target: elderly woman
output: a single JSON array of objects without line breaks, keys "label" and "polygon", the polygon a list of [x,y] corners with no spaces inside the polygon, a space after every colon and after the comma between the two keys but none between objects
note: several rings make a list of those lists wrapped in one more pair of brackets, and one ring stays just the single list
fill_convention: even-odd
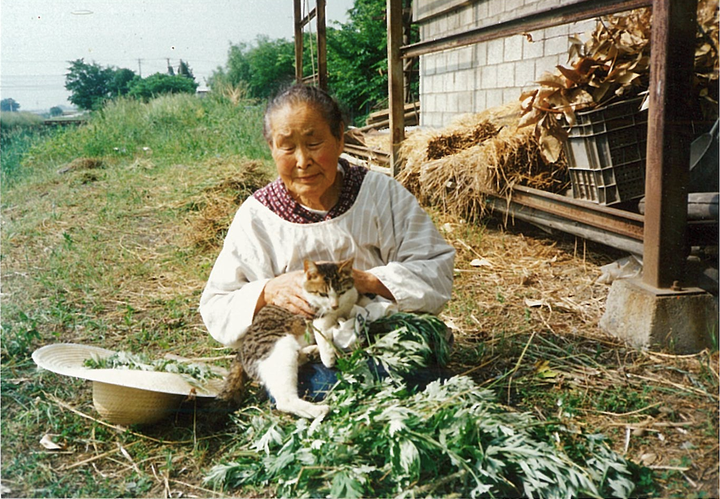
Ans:
[{"label": "elderly woman", "polygon": [[200,301],[200,311],[211,336],[228,347],[238,347],[256,312],[271,303],[309,317],[315,312],[304,299],[302,291],[303,260],[338,261],[354,256],[354,277],[358,293],[374,296],[376,301],[392,301],[399,310],[438,313],[451,297],[454,251],[444,240],[413,196],[395,180],[382,174],[349,164],[340,158],[344,145],[344,124],[339,106],[328,94],[314,87],[296,85],[279,94],[267,107],[264,122],[264,135],[269,145],[279,178],[256,192],[242,204],[234,218]]}]

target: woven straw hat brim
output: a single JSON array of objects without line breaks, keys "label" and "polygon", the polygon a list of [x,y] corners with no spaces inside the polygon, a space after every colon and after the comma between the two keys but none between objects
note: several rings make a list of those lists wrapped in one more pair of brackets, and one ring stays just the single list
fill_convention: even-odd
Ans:
[{"label": "woven straw hat brim", "polygon": [[58,374],[75,377],[112,385],[168,394],[203,397],[216,397],[222,388],[223,380],[218,378],[200,381],[175,373],[126,369],[92,369],[84,366],[84,361],[93,357],[100,359],[113,355],[115,351],[93,346],[65,343],[44,346],[33,352],[32,357],[38,366]]}]

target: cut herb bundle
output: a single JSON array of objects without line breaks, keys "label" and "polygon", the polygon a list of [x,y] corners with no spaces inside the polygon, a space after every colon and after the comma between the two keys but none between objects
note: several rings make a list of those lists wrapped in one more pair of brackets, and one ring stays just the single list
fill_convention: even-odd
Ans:
[{"label": "cut herb bundle", "polygon": [[109,356],[102,358],[93,356],[85,360],[83,364],[86,367],[92,369],[123,369],[166,372],[184,375],[198,381],[202,381],[215,378],[220,378],[223,376],[215,372],[208,366],[174,359],[164,359],[150,360],[146,355],[138,354],[134,354],[124,351],[118,351]]},{"label": "cut herb bundle", "polygon": [[636,483],[646,483],[647,470],[621,458],[604,444],[602,435],[581,435],[557,423],[535,420],[531,415],[514,412],[498,403],[490,390],[482,389],[469,377],[457,376],[443,382],[435,381],[415,394],[396,375],[379,380],[368,367],[368,356],[392,372],[405,373],[410,366],[428,366],[431,341],[439,360],[447,351],[443,326],[426,317],[403,314],[392,321],[393,330],[339,362],[340,382],[326,399],[333,409],[325,421],[292,420],[268,409],[249,407],[234,415],[241,436],[225,462],[212,468],[205,481],[218,487],[262,488],[279,496],[382,497],[393,496],[408,497],[456,494],[473,497],[629,497],[642,493]]}]

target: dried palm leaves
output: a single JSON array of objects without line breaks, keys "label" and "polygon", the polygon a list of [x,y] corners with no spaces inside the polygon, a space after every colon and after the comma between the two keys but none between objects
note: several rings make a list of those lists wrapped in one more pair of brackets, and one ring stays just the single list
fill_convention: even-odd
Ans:
[{"label": "dried palm leaves", "polygon": [[[649,63],[651,32],[651,9],[638,9],[631,12],[610,16],[599,23],[586,42],[570,37],[569,66],[556,66],[557,73],[545,73],[538,81],[540,87],[523,93],[520,98],[522,111],[521,127],[533,125],[543,158],[548,162],[554,162],[559,158],[566,135],[559,123],[560,119],[570,126],[574,126],[576,111],[595,107],[636,96],[649,88]],[[695,65],[695,87],[699,97],[710,105],[711,112],[717,117],[718,53],[717,0],[700,0],[698,7],[698,34]]]}]

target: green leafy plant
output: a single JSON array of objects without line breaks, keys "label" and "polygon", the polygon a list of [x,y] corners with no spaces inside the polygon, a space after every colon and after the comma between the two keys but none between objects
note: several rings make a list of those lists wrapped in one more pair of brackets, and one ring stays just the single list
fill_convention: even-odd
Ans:
[{"label": "green leafy plant", "polygon": [[[515,412],[498,403],[493,392],[480,387],[468,376],[456,376],[444,381],[432,381],[423,391],[412,391],[398,376],[376,377],[368,366],[368,358],[384,366],[391,372],[406,372],[410,365],[420,369],[429,365],[428,344],[433,340],[444,348],[442,331],[422,317],[414,321],[407,315],[395,319],[394,329],[340,363],[340,382],[327,399],[334,410],[325,421],[291,420],[254,406],[240,411],[234,419],[243,437],[225,463],[213,466],[205,481],[219,487],[267,487],[280,496],[382,497],[391,495],[400,497],[433,496],[453,493],[471,497],[608,497],[628,497],[644,492],[636,486],[638,476],[647,476],[649,471],[627,461],[608,448],[602,435],[577,434],[558,424],[536,420],[529,414]],[[398,352],[409,352],[408,359],[399,358]]]},{"label": "green leafy plant", "polygon": [[138,354],[134,354],[124,351],[120,351],[106,357],[101,357],[93,356],[84,361],[84,366],[93,369],[123,369],[166,372],[175,373],[189,376],[196,380],[205,380],[215,378],[221,378],[222,375],[213,370],[208,366],[175,359],[161,359],[151,360],[146,355]]}]

